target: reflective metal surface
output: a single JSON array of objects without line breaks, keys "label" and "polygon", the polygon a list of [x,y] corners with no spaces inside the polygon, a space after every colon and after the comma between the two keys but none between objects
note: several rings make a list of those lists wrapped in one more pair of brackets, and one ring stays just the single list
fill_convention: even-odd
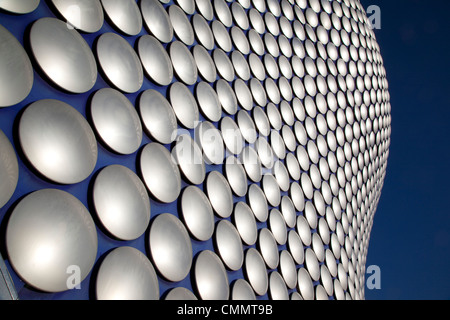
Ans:
[{"label": "reflective metal surface", "polygon": [[115,26],[121,31],[128,35],[136,35],[140,33],[142,29],[143,22],[141,13],[138,6],[136,2],[132,0],[100,0],[106,13]]},{"label": "reflective metal surface", "polygon": [[234,221],[237,229],[244,243],[251,246],[256,243],[257,237],[257,227],[255,218],[251,209],[247,203],[241,201],[236,204],[234,210]]},{"label": "reflective metal surface", "polygon": [[204,241],[210,239],[214,231],[214,221],[213,210],[207,197],[201,189],[195,186],[188,186],[183,191],[181,198],[181,209],[184,221],[188,229],[197,240]]},{"label": "reflective metal surface", "polygon": [[223,79],[220,79],[216,81],[216,91],[220,102],[222,107],[227,114],[234,115],[237,111],[237,99],[235,94],[228,82]]},{"label": "reflective metal surface", "polygon": [[196,62],[199,74],[208,82],[213,82],[217,79],[217,74],[214,62],[211,57],[208,51],[204,47],[200,45],[196,45],[193,49],[193,55]]},{"label": "reflective metal surface", "polygon": [[175,5],[171,5],[168,10],[169,17],[175,33],[176,37],[186,45],[189,46],[193,44],[194,40],[194,31],[191,24],[188,19],[185,13],[179,6]]},{"label": "reflective metal surface", "polygon": [[14,105],[24,100],[29,94],[32,88],[34,80],[33,69],[29,58],[23,47],[11,33],[0,24],[0,69],[2,70],[0,78],[2,85],[0,89],[0,108]]},{"label": "reflective metal surface", "polygon": [[10,199],[14,193],[18,183],[19,175],[19,170],[17,157],[14,149],[11,143],[5,134],[0,129],[0,148],[1,152],[0,159],[0,208],[2,208]]},{"label": "reflective metal surface", "polygon": [[147,75],[155,82],[160,85],[168,85],[172,82],[174,73],[172,63],[168,54],[166,50],[161,43],[157,39],[149,35],[145,35],[140,37],[138,41],[138,52],[143,66],[145,70]]},{"label": "reflective metal surface", "polygon": [[199,295],[202,300],[227,300],[229,297],[229,286],[227,273],[223,264],[217,254],[209,250],[205,250],[200,252],[195,261],[194,270],[195,284]]},{"label": "reflective metal surface", "polygon": [[127,93],[133,93],[138,91],[141,87],[143,83],[143,68],[140,60],[137,54],[128,42],[123,38],[117,34],[113,33],[104,33],[99,37],[97,44],[97,55],[101,68],[113,85],[119,89]]},{"label": "reflective metal surface", "polygon": [[222,115],[221,105],[217,94],[214,90],[211,85],[207,83],[202,81],[197,84],[196,91],[196,96],[200,109],[207,119],[213,122],[216,122],[220,120]]},{"label": "reflective metal surface", "polygon": [[285,221],[282,215],[278,209],[275,208],[270,211],[269,218],[269,223],[270,229],[272,232],[278,244],[283,245],[286,243],[287,239],[287,229]]},{"label": "reflective metal surface", "polygon": [[248,189],[247,200],[248,198],[248,203],[252,210],[257,220],[264,223],[267,220],[268,216],[268,205],[267,200],[263,191],[259,185],[255,184],[251,184]]},{"label": "reflective metal surface", "polygon": [[191,183],[196,185],[200,184],[204,181],[206,174],[206,170],[201,149],[200,148],[197,143],[193,140],[189,134],[180,134],[176,139],[176,143],[172,150],[172,155],[174,159],[179,166],[184,177]]},{"label": "reflective metal surface", "polygon": [[175,41],[170,44],[170,56],[175,73],[180,79],[183,82],[187,85],[192,85],[196,83],[198,75],[198,72],[195,60],[193,56],[190,52],[188,48],[181,41]]},{"label": "reflective metal surface", "polygon": [[239,270],[242,266],[244,259],[244,255],[242,242],[239,234],[236,228],[232,223],[227,220],[222,220],[216,225],[215,236],[215,240],[219,254],[224,263],[229,269],[234,271]]},{"label": "reflective metal surface", "polygon": [[289,289],[294,289],[297,284],[297,272],[295,263],[292,256],[291,255],[288,250],[282,250],[280,254],[280,267],[281,273],[286,284]]},{"label": "reflective metal surface", "polygon": [[191,129],[195,128],[197,126],[199,119],[199,113],[198,106],[196,100],[191,92],[187,86],[180,82],[176,82],[172,84],[169,90],[170,102],[173,108],[179,122],[185,127]]},{"label": "reflective metal surface", "polygon": [[41,0],[2,0],[0,4],[0,8],[13,13],[18,14],[25,14],[33,12],[39,5],[40,1]]},{"label": "reflective metal surface", "polygon": [[159,92],[153,89],[149,89],[144,91],[143,91],[139,98],[139,110],[144,127],[150,136],[158,142],[164,144],[168,144],[174,141],[176,136],[177,124],[176,116],[172,107],[165,97]]},{"label": "reflective metal surface", "polygon": [[147,257],[140,251],[132,247],[126,246],[115,248],[109,253],[102,262],[99,268],[96,280],[95,287],[96,298],[99,300],[159,300],[159,286],[157,276],[153,266]]},{"label": "reflective metal surface", "polygon": [[247,192],[248,186],[247,176],[244,168],[241,162],[237,158],[233,156],[226,157],[224,171],[225,169],[225,175],[232,189],[233,193],[240,197],[244,197]]},{"label": "reflective metal surface", "polygon": [[262,171],[261,162],[257,153],[251,146],[246,146],[240,155],[241,159],[242,162],[249,178],[254,182],[259,182],[262,178]]},{"label": "reflective metal surface", "polygon": [[220,217],[224,218],[228,218],[231,214],[233,210],[233,197],[231,188],[226,179],[220,172],[216,171],[211,171],[208,175],[206,182],[206,191],[211,204],[214,210]]},{"label": "reflective metal surface", "polygon": [[141,0],[140,3],[141,12],[145,23],[147,27],[154,36],[160,41],[165,43],[169,43],[173,38],[174,31],[168,14],[163,6],[159,1],[151,0]]},{"label": "reflective metal surface", "polygon": [[128,168],[121,165],[110,165],[101,170],[95,179],[93,190],[93,201],[96,212],[102,224],[113,236],[122,240],[134,240],[141,236],[146,230],[150,220],[151,210],[150,201],[144,185],[137,175]]},{"label": "reflective metal surface", "polygon": [[110,148],[114,151],[121,154],[131,154],[135,152],[141,144],[142,138],[142,125],[138,114],[136,110],[129,100],[120,92],[114,89],[108,88],[102,88],[95,93],[91,101],[90,112],[95,129],[100,137],[106,144]]},{"label": "reflective metal surface", "polygon": [[231,299],[234,300],[245,300],[247,301],[252,300],[256,300],[256,297],[254,292],[252,288],[248,282],[246,280],[242,279],[238,279],[232,284],[232,288]]},{"label": "reflective metal surface", "polygon": [[298,282],[297,280],[299,291],[304,300],[313,300],[314,298],[314,288],[313,283],[310,276],[308,272],[305,268],[302,268],[298,269]]},{"label": "reflective metal surface", "polygon": [[268,276],[266,268],[265,263],[261,255],[256,249],[251,247],[246,251],[245,256],[245,263],[244,263],[246,275],[250,284],[254,290],[256,294],[260,296],[266,294],[268,287]]},{"label": "reflective metal surface", "polygon": [[71,26],[75,28],[85,32],[92,33],[99,31],[103,24],[104,20],[103,9],[101,4],[99,0],[89,1],[91,0],[80,0],[82,1],[74,0],[65,1],[61,0],[52,0],[53,4],[59,12],[67,21]]},{"label": "reflective metal surface", "polygon": [[220,123],[220,128],[225,145],[228,151],[236,155],[241,154],[244,144],[244,139],[239,128],[235,122],[232,118],[227,116],[228,117],[223,117]]},{"label": "reflective metal surface", "polygon": [[262,256],[266,264],[269,269],[274,269],[278,267],[279,262],[279,258],[278,247],[275,239],[271,231],[266,228],[262,228],[259,233],[258,243],[259,249],[258,249]]},{"label": "reflective metal surface", "polygon": [[189,235],[183,223],[175,216],[169,213],[164,213],[159,215],[152,221],[148,240],[152,258],[156,267],[163,277],[171,281],[177,282],[183,280],[188,274],[190,270],[193,258],[193,254],[191,242]]},{"label": "reflective metal surface", "polygon": [[182,287],[175,287],[168,292],[165,298],[165,300],[181,300],[185,301],[190,300],[198,300],[194,293],[192,293],[189,289]]},{"label": "reflective metal surface", "polygon": [[33,23],[30,32],[30,43],[32,52],[40,67],[49,79],[61,88],[73,93],[83,93],[88,91],[95,85],[97,78],[97,65],[93,54],[89,46],[80,34],[74,29],[68,28],[66,24],[60,20],[53,18],[42,18]]},{"label": "reflective metal surface", "polygon": [[202,148],[205,161],[208,164],[223,164],[224,155],[224,143],[220,132],[212,123],[207,121],[202,121],[198,126],[195,133],[195,138],[201,148]]},{"label": "reflective metal surface", "polygon": [[272,300],[289,300],[289,295],[284,281],[280,274],[276,271],[272,271],[270,274],[269,279],[269,283],[270,295]]},{"label": "reflective metal surface", "polygon": [[[85,206],[76,198],[67,192],[55,189],[42,189],[29,194],[18,203],[9,219],[6,231],[6,247],[11,264],[14,269],[26,283],[35,288],[47,292],[58,292],[68,290],[70,285],[77,286],[88,275],[92,268],[96,259],[98,242],[95,224]],[[76,266],[79,273],[79,278],[68,281],[67,273],[72,266]]]},{"label": "reflective metal surface", "polygon": [[212,52],[214,62],[216,66],[218,72],[220,76],[224,79],[228,81],[233,81],[234,77],[235,79],[235,74],[232,62],[225,52],[222,49],[218,48]]},{"label": "reflective metal surface", "polygon": [[19,128],[19,134],[20,144],[25,155],[32,165],[45,177],[57,183],[68,184],[78,183],[86,179],[93,171],[97,161],[98,151],[94,133],[86,120],[79,112],[69,105],[61,101],[50,99],[46,99],[35,102],[26,108],[20,119]]},{"label": "reflective metal surface", "polygon": [[271,206],[276,207],[280,204],[281,200],[281,196],[280,189],[278,183],[273,175],[269,173],[268,173],[263,176],[262,183],[262,189],[263,189],[268,202]]},{"label": "reflective metal surface", "polygon": [[181,178],[179,170],[172,158],[168,150],[162,145],[158,143],[148,143],[142,150],[139,161],[141,173],[145,184],[150,193],[158,200],[165,203],[171,203],[177,199],[181,190]]}]

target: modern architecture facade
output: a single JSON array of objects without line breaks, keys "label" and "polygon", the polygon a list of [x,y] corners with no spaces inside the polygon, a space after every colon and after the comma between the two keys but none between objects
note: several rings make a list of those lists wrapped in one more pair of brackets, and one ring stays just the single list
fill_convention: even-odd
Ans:
[{"label": "modern architecture facade", "polygon": [[2,299],[168,299],[197,300],[364,299],[366,263],[370,234],[385,178],[391,134],[391,108],[385,68],[372,26],[359,0],[128,0],[0,1],[0,173],[1,271],[0,292]]}]

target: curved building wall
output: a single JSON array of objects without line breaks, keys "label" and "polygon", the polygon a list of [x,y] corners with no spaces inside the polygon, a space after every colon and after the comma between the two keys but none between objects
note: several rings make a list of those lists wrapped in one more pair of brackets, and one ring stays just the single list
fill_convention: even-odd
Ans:
[{"label": "curved building wall", "polygon": [[382,56],[366,12],[358,0],[237,0],[48,1],[31,0],[0,2],[0,210],[4,283],[1,292],[3,298],[38,299],[364,299],[366,259],[371,230],[386,171],[390,142],[391,122],[388,86]]}]

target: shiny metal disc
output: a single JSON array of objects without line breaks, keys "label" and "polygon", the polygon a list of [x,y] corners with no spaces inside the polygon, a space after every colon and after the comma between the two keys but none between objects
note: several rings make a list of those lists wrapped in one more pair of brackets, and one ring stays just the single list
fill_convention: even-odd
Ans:
[{"label": "shiny metal disc", "polygon": [[275,162],[276,158],[273,153],[273,151],[269,143],[266,139],[266,138],[259,136],[255,144],[255,146],[259,156],[261,162],[263,166],[269,169],[272,169]]},{"label": "shiny metal disc", "polygon": [[248,203],[253,212],[253,213],[258,221],[262,222],[266,221],[269,214],[269,208],[267,202],[266,196],[265,196],[263,191],[259,185],[255,184],[251,184],[248,189],[248,193],[247,197]]},{"label": "shiny metal disc", "polygon": [[206,182],[206,192],[212,206],[214,210],[221,218],[226,218],[230,217],[233,211],[233,197],[231,188],[228,182],[221,172],[217,171],[211,171],[208,175]]},{"label": "shiny metal disc", "polygon": [[97,54],[100,65],[106,75],[113,85],[119,89],[127,93],[133,93],[138,91],[142,87],[143,81],[143,68],[140,60],[136,52],[126,40],[117,34],[109,32],[101,35],[97,43]]},{"label": "shiny metal disc", "polygon": [[254,101],[259,105],[255,106],[253,110],[257,107],[259,108],[261,107],[265,107],[267,103],[267,95],[265,90],[263,86],[259,80],[255,78],[251,78],[250,81],[250,89],[253,96]]},{"label": "shiny metal disc", "polygon": [[250,79],[250,69],[248,64],[243,54],[237,51],[233,51],[231,54],[231,60],[235,70],[237,76],[241,78],[242,80],[247,81]]},{"label": "shiny metal disc", "polygon": [[106,13],[114,25],[121,31],[128,35],[134,36],[140,33],[142,29],[143,24],[142,17],[141,13],[137,4],[134,0],[101,0],[104,9]]},{"label": "shiny metal disc", "polygon": [[249,28],[249,21],[246,13],[243,7],[240,3],[234,2],[231,5],[231,10],[233,18],[236,23],[241,29],[246,30]]},{"label": "shiny metal disc", "polygon": [[246,251],[245,258],[245,269],[246,275],[250,284],[253,288],[256,294],[260,296],[266,294],[268,287],[268,276],[266,266],[264,261],[261,255],[255,248],[251,247]]},{"label": "shiny metal disc", "polygon": [[279,261],[279,256],[277,243],[271,231],[266,228],[262,228],[259,233],[258,242],[259,250],[266,264],[269,269],[274,269],[278,267]]},{"label": "shiny metal disc", "polygon": [[0,148],[1,152],[0,159],[0,209],[9,201],[17,187],[19,175],[19,170],[17,157],[13,147],[6,135],[0,129]]},{"label": "shiny metal disc", "polygon": [[197,240],[205,241],[210,239],[214,231],[214,221],[213,210],[207,197],[200,188],[191,185],[185,188],[182,194],[181,201],[181,209],[184,221],[188,229]]},{"label": "shiny metal disc", "polygon": [[270,132],[270,125],[269,120],[266,114],[262,108],[258,106],[254,106],[253,111],[253,119],[256,126],[260,134],[261,135],[265,137],[269,136]]},{"label": "shiny metal disc", "polygon": [[181,287],[175,287],[177,288],[170,289],[165,298],[165,300],[181,300],[185,301],[190,300],[198,300],[194,293],[193,294],[191,290]]},{"label": "shiny metal disc", "polygon": [[95,93],[91,101],[91,106],[90,110],[94,126],[101,139],[114,151],[123,154],[132,154],[138,149],[142,141],[142,125],[138,114],[136,110],[129,100],[120,92],[111,88],[103,88]]},{"label": "shiny metal disc", "polygon": [[172,150],[172,154],[180,168],[182,173],[187,180],[191,183],[196,185],[200,184],[204,181],[206,174],[206,170],[201,149],[200,148],[197,143],[193,140],[189,134],[180,134],[176,139],[176,143]]},{"label": "shiny metal disc", "polygon": [[297,280],[299,292],[302,296],[304,300],[313,300],[315,295],[314,294],[314,287],[313,282],[308,272],[305,268],[301,267],[303,268],[298,269],[298,282]]},{"label": "shiny metal disc", "polygon": [[146,25],[152,34],[159,40],[165,43],[168,43],[172,41],[174,32],[173,27],[168,14],[163,6],[159,1],[151,0],[141,0],[140,3],[141,10],[144,21]]},{"label": "shiny metal disc", "polygon": [[290,230],[288,234],[288,241],[287,243],[290,254],[291,253],[292,257],[296,263],[297,264],[303,264],[304,260],[304,247],[301,239],[297,232],[294,230]]},{"label": "shiny metal disc", "polygon": [[53,4],[59,12],[67,21],[70,26],[85,32],[92,33],[99,31],[103,25],[104,19],[103,9],[99,0],[89,1],[91,0],[71,0],[67,1],[61,0],[52,0]]},{"label": "shiny metal disc", "polygon": [[284,281],[281,275],[276,271],[272,271],[270,274],[269,279],[269,286],[270,296],[272,300],[289,300],[289,294]]},{"label": "shiny metal disc", "polygon": [[255,54],[254,53],[250,53],[248,57],[249,66],[252,73],[258,80],[263,81],[266,77],[266,73],[264,65],[260,58]]},{"label": "shiny metal disc", "polygon": [[175,215],[168,213],[159,214],[152,222],[149,234],[149,246],[154,264],[163,277],[171,281],[177,282],[183,280],[189,273],[193,258],[192,244],[188,233],[184,225]]},{"label": "shiny metal disc", "polygon": [[233,156],[229,156],[225,161],[225,175],[229,183],[232,190],[237,196],[241,197],[245,196],[247,192],[248,186],[247,176],[244,168],[241,162],[237,158]]},{"label": "shiny metal disc", "polygon": [[233,65],[230,59],[226,53],[221,49],[220,48],[216,48],[212,53],[214,62],[216,66],[219,75],[224,79],[229,82],[233,81],[235,77],[235,73]]},{"label": "shiny metal disc", "polygon": [[246,35],[245,34],[242,29],[234,25],[231,29],[231,37],[235,47],[238,50],[235,50],[231,53],[235,52],[239,52],[243,55],[248,55],[250,51],[250,45]]},{"label": "shiny metal disc", "polygon": [[110,165],[101,170],[95,180],[93,191],[93,200],[96,212],[102,224],[113,236],[123,240],[134,240],[141,236],[146,230],[150,220],[151,210],[150,200],[144,185],[137,175],[132,171],[126,167],[119,165]]},{"label": "shiny metal disc", "polygon": [[[95,262],[98,244],[96,227],[86,207],[76,198],[67,192],[55,189],[42,189],[28,195],[20,201],[14,209],[8,223],[6,231],[6,246],[11,264],[22,280],[33,287],[46,292],[58,292],[67,290],[83,281],[90,272]],[[75,268],[79,273],[79,279],[69,281],[68,276]]]},{"label": "shiny metal disc", "polygon": [[214,17],[214,12],[212,4],[213,3],[209,0],[195,0],[196,6],[198,11],[205,19],[209,21],[213,19]]},{"label": "shiny metal disc", "polygon": [[176,82],[172,84],[169,90],[170,102],[179,121],[184,127],[191,129],[195,128],[198,124],[199,120],[199,111],[197,103],[195,98],[192,93],[187,86],[180,82]]},{"label": "shiny metal disc", "polygon": [[224,263],[229,269],[234,271],[238,270],[242,267],[244,259],[244,255],[242,242],[239,234],[235,227],[232,223],[227,220],[222,220],[216,225],[215,237],[215,241],[217,246],[218,252]]},{"label": "shiny metal disc", "polygon": [[252,49],[256,54],[260,56],[264,54],[265,50],[263,41],[261,38],[260,34],[258,34],[258,32],[253,29],[250,29],[247,35],[249,43]]},{"label": "shiny metal disc", "polygon": [[88,91],[95,85],[97,78],[97,65],[93,54],[89,46],[80,34],[74,29],[69,29],[65,23],[58,19],[45,17],[40,19],[33,23],[30,33],[30,43],[32,52],[38,63],[48,78],[61,88],[73,93],[83,93]]},{"label": "shiny metal disc", "polygon": [[223,79],[220,79],[216,81],[216,91],[220,102],[222,107],[225,112],[231,115],[234,115],[237,111],[237,99],[233,89],[228,83],[228,82]]},{"label": "shiny metal disc", "polygon": [[282,120],[280,112],[278,108],[271,102],[267,104],[266,110],[267,116],[272,127],[277,131],[281,130],[282,126]]},{"label": "shiny metal disc", "polygon": [[190,15],[194,13],[195,11],[195,4],[194,0],[176,0],[177,5],[181,7],[186,14]]},{"label": "shiny metal disc", "polygon": [[14,105],[24,100],[29,94],[32,88],[34,80],[33,68],[30,60],[25,50],[19,42],[7,29],[0,25],[0,69],[2,71],[0,75],[0,80],[2,84],[0,88],[0,108]]},{"label": "shiny metal disc", "polygon": [[306,219],[303,215],[298,215],[297,218],[297,231],[302,241],[305,246],[310,246],[311,244],[311,230],[307,220]]},{"label": "shiny metal disc", "polygon": [[227,3],[223,0],[214,0],[213,5],[217,18],[227,27],[231,27],[232,23],[233,23],[232,15]]},{"label": "shiny metal disc", "polygon": [[296,158],[293,153],[288,153],[285,160],[286,162],[286,166],[290,176],[293,180],[297,181],[299,180],[301,175],[301,171],[300,166]]},{"label": "shiny metal disc", "polygon": [[200,147],[202,148],[205,161],[208,164],[222,164],[225,156],[224,143],[220,132],[210,121],[204,121],[199,124],[195,133],[195,138]]},{"label": "shiny metal disc", "polygon": [[243,164],[249,178],[254,182],[258,182],[260,181],[262,177],[262,173],[261,160],[260,160],[258,155],[254,148],[250,146],[245,146],[240,156],[240,158]]},{"label": "shiny metal disc", "polygon": [[182,42],[178,41],[173,41],[170,45],[169,51],[173,67],[176,74],[180,79],[183,82],[187,85],[192,85],[197,82],[198,74],[197,66],[194,58],[187,47]]},{"label": "shiny metal disc", "polygon": [[109,252],[101,264],[99,268],[96,280],[96,298],[99,300],[158,300],[160,292],[157,276],[153,266],[149,260],[142,252],[135,248],[126,246],[116,248]]},{"label": "shiny metal disc", "polygon": [[202,300],[227,300],[229,297],[229,289],[228,276],[225,268],[219,257],[213,252],[209,250],[205,250],[200,252],[196,259],[194,269],[195,284],[199,295]]},{"label": "shiny metal disc", "polygon": [[312,249],[308,247],[305,251],[305,265],[313,281],[315,281],[319,280],[320,276],[320,267],[319,262],[316,255]]},{"label": "shiny metal disc", "polygon": [[177,124],[176,116],[172,107],[165,97],[157,91],[152,89],[143,91],[139,98],[139,111],[145,128],[152,138],[162,144],[168,144],[174,141],[176,136]]},{"label": "shiny metal disc", "polygon": [[196,37],[198,41],[204,48],[208,50],[212,50],[214,47],[214,36],[211,29],[206,19],[199,14],[195,14],[192,19],[192,24]]},{"label": "shiny metal disc", "polygon": [[278,160],[275,161],[273,168],[273,173],[278,183],[281,190],[285,192],[288,191],[290,185],[289,176],[289,175],[285,166],[282,161]]},{"label": "shiny metal disc", "polygon": [[239,78],[234,81],[234,89],[237,99],[237,100],[242,108],[248,111],[252,110],[253,104],[253,99],[251,91],[246,82]]},{"label": "shiny metal disc", "polygon": [[202,81],[197,84],[196,89],[196,96],[198,104],[200,109],[207,119],[213,122],[216,122],[220,120],[222,115],[222,111],[220,102],[217,93],[209,83]]},{"label": "shiny metal disc", "polygon": [[226,116],[227,117],[223,117],[220,123],[220,128],[225,145],[228,151],[236,155],[241,154],[244,144],[244,139],[239,128],[234,120],[230,117]]},{"label": "shiny metal disc", "polygon": [[276,240],[278,244],[282,245],[286,244],[287,238],[287,227],[284,219],[281,213],[278,209],[275,208],[270,211],[269,218],[269,223],[270,229]]},{"label": "shiny metal disc", "polygon": [[305,202],[304,194],[300,185],[297,181],[295,181],[291,183],[289,194],[291,198],[297,211],[301,211],[300,212],[304,210]]},{"label": "shiny metal disc", "polygon": [[181,178],[179,170],[172,158],[170,152],[162,145],[158,143],[149,143],[142,150],[140,158],[140,168],[144,182],[151,194],[160,201],[166,203],[171,203],[177,199],[181,190]]},{"label": "shiny metal disc", "polygon": [[218,20],[214,20],[211,25],[212,30],[216,43],[218,47],[226,52],[230,52],[232,48],[232,43],[231,38],[226,27],[219,21]]},{"label": "shiny metal disc", "polygon": [[257,227],[255,218],[253,213],[249,205],[244,202],[240,201],[235,205],[234,212],[234,221],[237,229],[241,237],[243,242],[248,245],[254,245],[257,239]]},{"label": "shiny metal disc", "polygon": [[295,263],[292,256],[291,255],[288,250],[282,250],[280,254],[280,268],[281,274],[288,288],[291,289],[295,288],[295,287],[297,283],[297,272]]},{"label": "shiny metal disc", "polygon": [[196,45],[193,49],[193,55],[197,65],[198,70],[201,76],[208,82],[213,82],[216,80],[217,76],[216,68],[214,62],[211,57],[209,53],[204,47],[200,45]]},{"label": "shiny metal disc", "polygon": [[69,105],[61,101],[50,99],[45,99],[35,102],[27,107],[21,117],[19,125],[19,137],[21,146],[25,155],[30,162],[42,175],[55,182],[65,184],[71,184],[80,182],[86,179],[93,171],[97,162],[98,149],[94,133],[86,120],[79,112]]},{"label": "shiny metal disc", "polygon": [[2,0],[0,4],[0,8],[12,13],[19,14],[27,14],[32,12],[39,6],[40,0]]},{"label": "shiny metal disc", "polygon": [[171,5],[168,10],[169,17],[175,34],[178,39],[188,46],[192,45],[194,41],[194,32],[193,28],[184,11],[177,5]]},{"label": "shiny metal disc", "polygon": [[286,146],[282,137],[278,131],[274,130],[272,130],[270,136],[270,143],[273,150],[276,156],[280,159],[285,159],[286,155]]},{"label": "shiny metal disc", "polygon": [[294,228],[296,223],[296,213],[294,205],[290,197],[288,196],[282,196],[281,205],[281,212],[285,220],[286,224],[289,228]]},{"label": "shiny metal disc", "polygon": [[254,122],[253,121],[249,114],[246,110],[240,110],[237,114],[237,123],[242,134],[242,135],[247,142],[251,144],[255,142],[257,138],[257,134]]},{"label": "shiny metal disc", "polygon": [[246,280],[242,279],[238,279],[232,284],[232,288],[231,299],[234,300],[245,300],[247,301],[252,300],[256,300],[256,297],[252,287],[251,286]]},{"label": "shiny metal disc", "polygon": [[167,52],[160,42],[160,41],[149,35],[145,35],[140,37],[138,41],[138,52],[143,66],[146,72],[151,79],[158,84],[164,86],[168,85],[172,82],[174,73],[172,64],[169,56]]},{"label": "shiny metal disc", "polygon": [[263,176],[262,183],[262,188],[264,192],[269,204],[274,207],[276,207],[280,204],[281,200],[281,192],[278,183],[273,175],[269,173],[267,173]]},{"label": "shiny metal disc", "polygon": [[165,297],[165,300],[181,300],[185,301],[190,300],[198,300],[194,293],[188,289],[183,287],[176,287],[172,289],[170,289],[170,290]]}]

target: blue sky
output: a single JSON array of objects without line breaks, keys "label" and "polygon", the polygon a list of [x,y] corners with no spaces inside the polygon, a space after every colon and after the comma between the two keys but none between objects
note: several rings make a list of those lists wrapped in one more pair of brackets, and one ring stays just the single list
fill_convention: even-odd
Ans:
[{"label": "blue sky", "polygon": [[381,270],[381,290],[366,290],[366,299],[431,299],[446,300],[450,298],[450,187],[450,174],[448,167],[450,160],[450,76],[450,60],[448,56],[450,36],[450,25],[448,21],[450,2],[434,0],[429,2],[414,0],[361,0],[362,6],[378,5],[381,10],[381,29],[375,31],[387,73],[391,98],[392,134],[386,179],[372,230],[367,261],[367,265],[378,265]]}]

